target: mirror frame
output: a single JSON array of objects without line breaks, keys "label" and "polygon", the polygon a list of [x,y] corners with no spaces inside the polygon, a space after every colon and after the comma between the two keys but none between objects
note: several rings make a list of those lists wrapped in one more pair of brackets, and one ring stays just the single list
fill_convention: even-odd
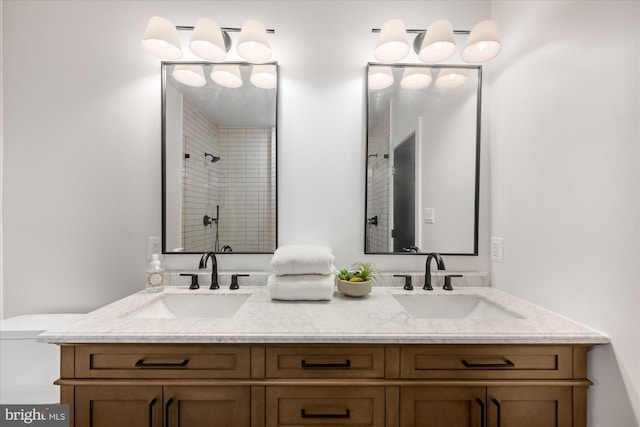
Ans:
[{"label": "mirror frame", "polygon": [[473,240],[473,251],[469,253],[463,252],[437,252],[441,255],[456,256],[478,256],[479,222],[480,186],[481,139],[481,118],[482,96],[482,65],[464,64],[424,64],[402,63],[389,64],[369,62],[365,70],[365,98],[366,112],[365,135],[365,166],[364,170],[365,176],[364,221],[364,253],[368,255],[427,255],[431,252],[377,252],[367,251],[368,214],[367,210],[368,200],[368,171],[367,162],[369,154],[370,96],[370,92],[368,79],[369,69],[373,66],[385,66],[393,68],[406,67],[433,68],[464,68],[477,70],[478,75],[476,109],[476,143],[474,183],[475,192],[473,226],[474,227]]},{"label": "mirror frame", "polygon": [[[202,252],[195,252],[185,251],[179,252],[167,251],[166,242],[166,228],[167,224],[166,203],[166,177],[167,173],[166,166],[167,154],[166,131],[166,100],[167,66],[182,64],[185,65],[245,65],[250,66],[257,65],[246,62],[236,62],[182,61],[161,61],[161,167],[162,193],[161,197],[162,209],[162,229],[161,238],[162,254],[167,255],[185,255],[202,254]],[[261,65],[274,65],[276,69],[275,108],[275,127],[274,131],[275,137],[275,184],[274,229],[275,235],[273,251],[230,251],[232,252],[219,251],[213,253],[229,255],[272,254],[278,246],[278,173],[279,153],[280,149],[278,140],[279,108],[280,73],[277,61],[272,61]]]}]

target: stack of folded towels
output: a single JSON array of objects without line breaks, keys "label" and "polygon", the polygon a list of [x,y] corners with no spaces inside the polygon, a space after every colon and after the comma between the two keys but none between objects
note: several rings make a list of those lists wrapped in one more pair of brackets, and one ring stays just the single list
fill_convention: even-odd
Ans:
[{"label": "stack of folded towels", "polygon": [[333,264],[334,258],[331,247],[319,245],[289,245],[280,247],[275,251],[271,261],[273,273],[268,279],[267,285],[272,299],[283,300],[332,300],[334,290],[336,269]]}]

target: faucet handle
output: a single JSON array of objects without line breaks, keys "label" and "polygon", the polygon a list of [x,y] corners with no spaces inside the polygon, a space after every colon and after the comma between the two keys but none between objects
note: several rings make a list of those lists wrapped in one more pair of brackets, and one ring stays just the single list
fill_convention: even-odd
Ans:
[{"label": "faucet handle", "polygon": [[190,276],[191,278],[191,284],[189,288],[191,290],[199,289],[200,287],[198,281],[198,275],[196,274],[191,273],[187,274],[185,273],[181,273],[180,276]]},{"label": "faucet handle", "polygon": [[251,275],[247,274],[233,274],[231,277],[230,291],[231,290],[235,290],[239,289],[238,278],[239,277],[248,277]]},{"label": "faucet handle", "polygon": [[451,284],[451,278],[456,277],[463,277],[463,275],[461,274],[453,274],[451,275],[446,275],[444,279],[444,284],[443,289],[448,291],[452,291],[453,289],[452,285]]},{"label": "faucet handle", "polygon": [[410,275],[395,275],[394,273],[394,277],[404,277],[405,279],[404,290],[413,290],[412,281],[412,276]]}]

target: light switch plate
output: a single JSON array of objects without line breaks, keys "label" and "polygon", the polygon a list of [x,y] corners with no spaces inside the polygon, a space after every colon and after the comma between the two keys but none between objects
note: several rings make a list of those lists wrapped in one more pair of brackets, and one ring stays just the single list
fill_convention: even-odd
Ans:
[{"label": "light switch plate", "polygon": [[435,208],[425,208],[424,211],[424,221],[425,223],[434,224],[435,222]]}]

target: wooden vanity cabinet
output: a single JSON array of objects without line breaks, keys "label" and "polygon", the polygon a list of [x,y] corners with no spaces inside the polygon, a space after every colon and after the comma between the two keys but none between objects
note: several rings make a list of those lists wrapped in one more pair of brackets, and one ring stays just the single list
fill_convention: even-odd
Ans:
[{"label": "wooden vanity cabinet", "polygon": [[586,394],[590,383],[586,376],[586,345],[468,345],[270,344],[78,344],[61,346],[61,402],[70,405],[71,426],[243,426],[247,427],[312,426],[344,426],[407,427],[411,426],[486,427],[586,427]]}]

